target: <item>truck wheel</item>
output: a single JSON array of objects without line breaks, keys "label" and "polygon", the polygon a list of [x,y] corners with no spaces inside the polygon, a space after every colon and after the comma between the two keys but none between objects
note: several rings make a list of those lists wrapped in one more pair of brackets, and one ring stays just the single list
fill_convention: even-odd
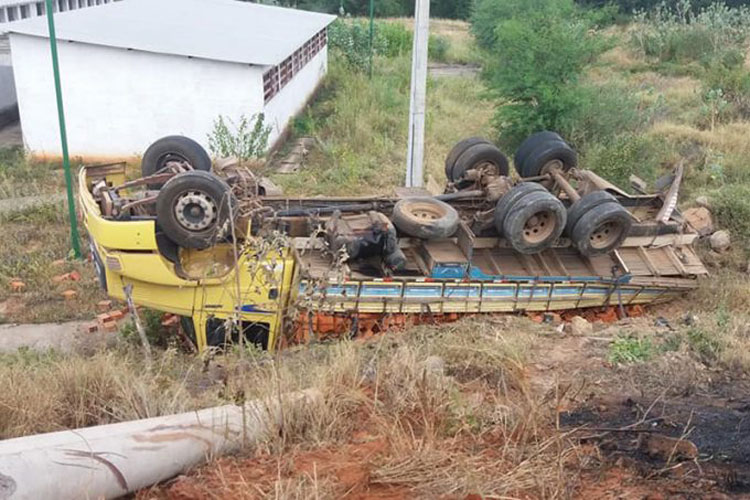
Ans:
[{"label": "truck wheel", "polygon": [[428,198],[408,198],[400,201],[395,205],[391,221],[401,232],[410,236],[428,240],[433,239],[447,238],[453,235],[458,228],[459,220],[458,212],[451,206],[439,200]]},{"label": "truck wheel", "polygon": [[545,188],[539,184],[530,182],[528,183],[520,183],[515,186],[507,193],[498,200],[495,211],[494,218],[494,224],[499,234],[503,233],[503,223],[508,213],[512,208],[516,202],[531,192],[546,192]]},{"label": "truck wheel", "polygon": [[591,209],[580,217],[573,230],[571,237],[574,243],[581,254],[587,257],[606,254],[618,248],[626,238],[632,223],[632,218],[627,210],[618,203],[607,202]]},{"label": "truck wheel", "polygon": [[189,171],[177,175],[168,181],[158,194],[156,206],[157,223],[166,236],[183,248],[205,249],[216,242],[231,213],[236,213],[237,202],[228,185],[222,180],[209,172],[199,171]]},{"label": "truck wheel", "polygon": [[458,142],[450,151],[446,158],[445,165],[445,171],[446,177],[449,181],[453,182],[452,171],[457,158],[469,148],[478,144],[492,144],[489,140],[479,137],[471,137]]},{"label": "truck wheel", "polygon": [[456,160],[451,173],[451,181],[457,182],[463,179],[470,170],[484,170],[489,174],[494,175],[507,176],[509,172],[509,162],[507,158],[498,148],[491,144],[481,143],[470,147],[463,152]]},{"label": "truck wheel", "polygon": [[[144,153],[141,164],[142,176],[146,177],[155,174],[173,164],[178,164],[187,170],[211,171],[212,161],[203,147],[195,141],[187,137],[181,136],[168,136],[155,141]],[[153,189],[159,189],[161,185],[157,184],[148,186]]]},{"label": "truck wheel", "polygon": [[538,176],[543,174],[546,168],[553,166],[557,166],[564,171],[568,171],[577,165],[577,153],[568,144],[563,141],[550,141],[543,144],[535,150],[529,153],[521,165],[520,175],[525,178]]},{"label": "truck wheel", "polygon": [[571,237],[573,229],[581,216],[590,210],[602,204],[610,202],[619,203],[615,197],[605,191],[594,191],[583,196],[579,200],[572,204],[567,213],[567,220],[565,234]]},{"label": "truck wheel", "polygon": [[523,254],[534,254],[545,250],[552,246],[562,233],[566,220],[566,211],[561,201],[547,192],[531,192],[516,202],[510,210],[503,223],[503,235],[515,250]]},{"label": "truck wheel", "polygon": [[543,131],[531,135],[523,141],[517,150],[514,156],[514,164],[518,173],[521,174],[521,167],[527,156],[533,151],[537,149],[546,142],[557,141],[564,141],[558,133],[550,131]]}]

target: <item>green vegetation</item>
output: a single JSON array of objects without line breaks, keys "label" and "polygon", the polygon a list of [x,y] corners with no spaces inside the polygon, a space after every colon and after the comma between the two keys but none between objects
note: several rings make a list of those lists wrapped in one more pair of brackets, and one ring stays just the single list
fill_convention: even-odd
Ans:
[{"label": "green vegetation", "polygon": [[229,157],[235,157],[242,163],[254,158],[262,157],[268,146],[268,140],[271,130],[271,126],[265,124],[265,117],[263,112],[249,117],[241,116],[237,124],[230,118],[226,118],[220,115],[214,123],[214,129],[208,138],[210,151],[216,157],[224,158]]},{"label": "green vegetation", "polygon": [[617,364],[624,364],[641,362],[649,360],[654,355],[654,347],[648,338],[643,339],[632,337],[617,337],[611,345],[609,356],[610,363]]},{"label": "green vegetation", "polygon": [[[289,193],[354,195],[391,192],[395,186],[402,185],[405,171],[411,60],[410,51],[382,51],[376,58],[373,79],[369,79],[366,71],[358,71],[352,61],[362,59],[349,55],[360,51],[332,43],[332,49],[329,73],[317,99],[294,123],[295,134],[313,136],[318,140],[319,147],[312,151],[304,168],[293,176],[278,175],[273,179]],[[441,183],[444,177],[443,168],[445,155],[457,141],[471,135],[489,135],[489,120],[492,113],[491,102],[485,98],[485,88],[479,79],[458,77],[429,79],[426,158],[426,171]],[[433,23],[433,35],[450,40],[447,57],[453,59],[455,47],[467,54],[472,43],[465,26],[443,21]],[[409,33],[400,21],[393,21],[379,25],[391,27],[380,31],[382,40],[401,40],[399,33]],[[354,32],[359,29],[355,21],[344,25]]]}]

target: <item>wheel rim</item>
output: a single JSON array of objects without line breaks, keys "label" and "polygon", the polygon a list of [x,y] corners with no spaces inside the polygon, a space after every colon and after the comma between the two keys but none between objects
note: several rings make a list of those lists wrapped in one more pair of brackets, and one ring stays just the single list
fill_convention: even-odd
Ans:
[{"label": "wheel rim", "polygon": [[167,169],[172,172],[178,173],[190,170],[193,170],[192,166],[187,158],[178,153],[166,153],[160,157],[157,163],[158,166],[157,171]]},{"label": "wheel rim", "polygon": [[540,173],[543,175],[550,173],[553,169],[564,170],[564,164],[561,160],[557,159],[553,159],[545,164],[542,168]]},{"label": "wheel rim", "polygon": [[174,213],[179,224],[186,229],[193,231],[201,231],[210,227],[215,221],[217,217],[217,209],[216,204],[212,198],[203,192],[197,191],[190,191],[180,196],[174,206]]},{"label": "wheel rim", "polygon": [[605,221],[605,222],[596,227],[590,236],[590,243],[592,248],[599,250],[607,248],[616,243],[621,236],[624,229],[624,226],[616,221]]},{"label": "wheel rim", "polygon": [[556,223],[556,219],[554,213],[548,210],[544,210],[533,214],[526,222],[524,226],[524,239],[531,244],[538,244],[546,241],[554,232]]},{"label": "wheel rim", "polygon": [[440,219],[444,215],[440,208],[429,204],[414,204],[409,211],[410,215],[415,219],[421,222],[428,222]]}]

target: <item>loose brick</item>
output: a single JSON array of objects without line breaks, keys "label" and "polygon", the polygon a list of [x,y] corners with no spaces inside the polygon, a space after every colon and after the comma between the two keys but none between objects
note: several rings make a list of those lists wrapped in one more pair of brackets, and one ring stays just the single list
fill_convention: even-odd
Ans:
[{"label": "loose brick", "polygon": [[176,326],[179,322],[179,317],[175,315],[165,315],[161,321],[161,325],[166,328],[173,327],[171,326]]},{"label": "loose brick", "polygon": [[109,313],[110,319],[114,321],[118,321],[122,319],[125,315],[121,312],[123,311],[116,310]]},{"label": "loose brick", "polygon": [[92,323],[88,325],[87,326],[87,332],[90,333],[95,333],[98,331],[99,327],[97,323]]},{"label": "loose brick", "polygon": [[26,286],[26,285],[23,281],[17,280],[12,280],[10,283],[10,287],[13,292],[20,292],[24,290]]},{"label": "loose brick", "polygon": [[72,300],[76,298],[77,294],[77,292],[73,290],[67,290],[62,293],[62,294],[66,301],[67,300]]},{"label": "loose brick", "polygon": [[115,332],[118,330],[118,326],[116,322],[112,321],[109,321],[105,323],[104,322],[103,327],[106,332]]},{"label": "loose brick", "polygon": [[97,315],[97,320],[99,324],[103,324],[111,320],[110,316],[108,313],[105,313]]},{"label": "loose brick", "polygon": [[101,312],[105,312],[109,311],[112,307],[112,301],[110,300],[104,300],[97,303],[97,310]]}]

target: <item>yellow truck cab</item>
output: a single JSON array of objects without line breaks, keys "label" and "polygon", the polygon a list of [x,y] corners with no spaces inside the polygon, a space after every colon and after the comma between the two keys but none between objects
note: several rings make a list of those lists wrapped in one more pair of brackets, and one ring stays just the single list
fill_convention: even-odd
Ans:
[{"label": "yellow truck cab", "polygon": [[[248,249],[240,253],[236,266],[233,245],[226,243],[217,245],[205,250],[164,248],[169,246],[158,233],[155,218],[145,217],[124,221],[106,220],[92,194],[92,186],[103,181],[111,186],[125,183],[125,164],[84,167],[79,174],[79,196],[85,225],[90,236],[92,256],[102,285],[111,297],[126,300],[125,287],[132,286],[132,298],[136,304],[192,319],[187,329],[200,351],[208,345],[220,345],[225,335],[224,321],[232,318],[241,326],[245,338],[264,348],[275,348],[286,306],[289,302],[295,266],[290,249],[254,252]],[[246,234],[245,241],[252,245],[253,237]],[[206,338],[208,333],[222,338]]]}]

